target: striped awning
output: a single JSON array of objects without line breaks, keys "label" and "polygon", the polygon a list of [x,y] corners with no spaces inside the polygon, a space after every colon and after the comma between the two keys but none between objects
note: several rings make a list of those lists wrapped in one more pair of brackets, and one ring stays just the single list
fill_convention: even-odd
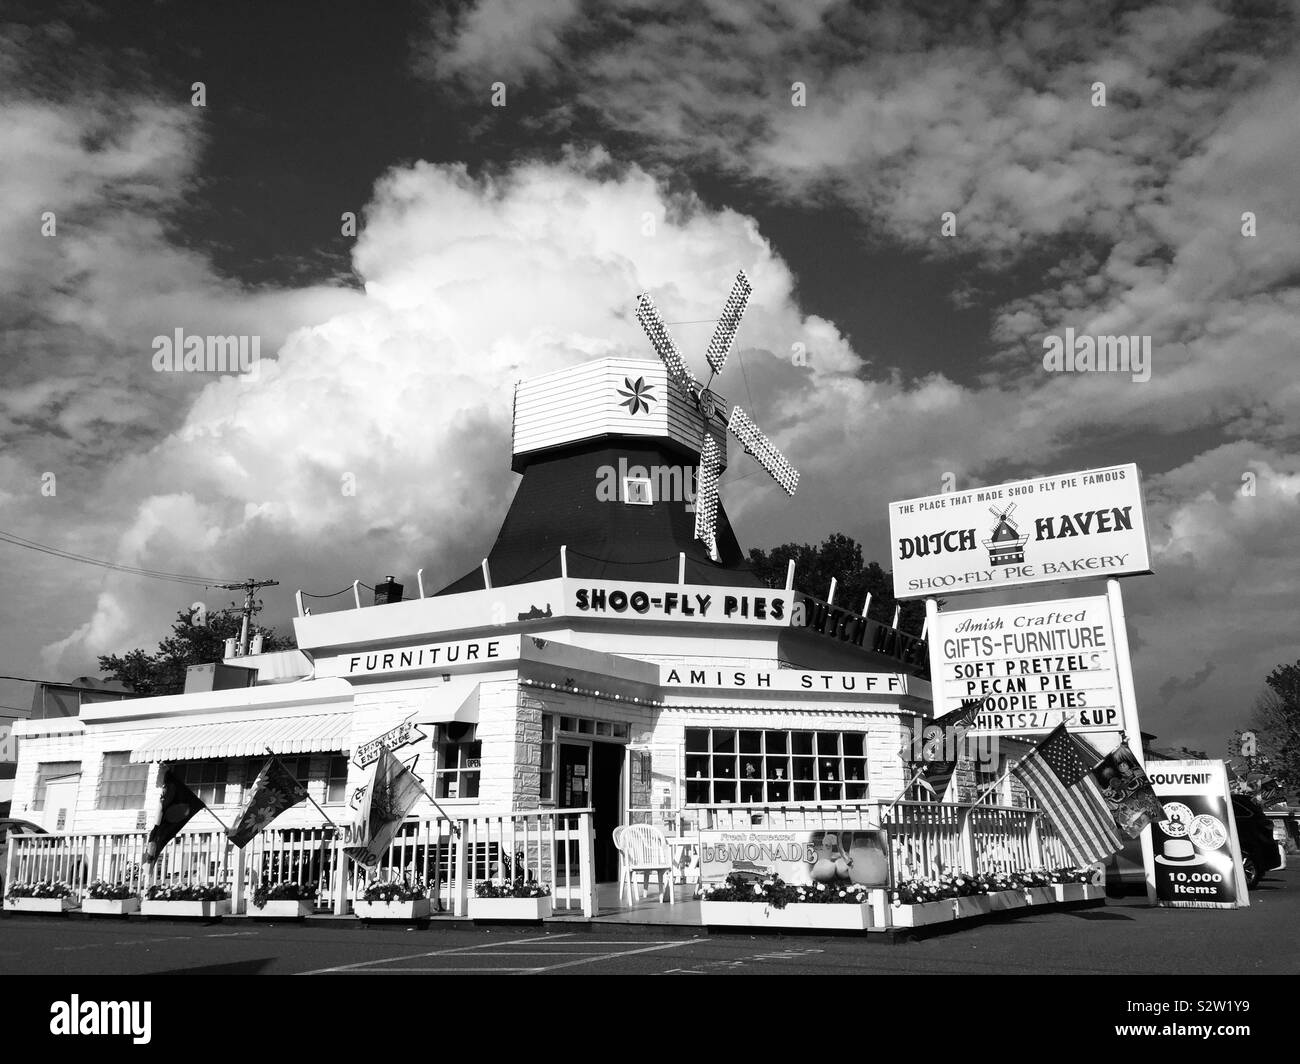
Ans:
[{"label": "striped awning", "polygon": [[344,713],[295,716],[212,724],[169,727],[133,750],[130,757],[133,762],[164,762],[210,758],[255,756],[267,753],[268,749],[275,754],[294,754],[318,752],[346,752],[350,749],[351,711]]}]

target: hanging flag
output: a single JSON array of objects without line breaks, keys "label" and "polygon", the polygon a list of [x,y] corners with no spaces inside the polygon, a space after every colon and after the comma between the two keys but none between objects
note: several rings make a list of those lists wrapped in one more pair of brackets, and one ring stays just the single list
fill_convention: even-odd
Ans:
[{"label": "hanging flag", "polygon": [[422,785],[411,769],[401,764],[388,748],[383,747],[375,763],[374,770],[362,800],[358,815],[361,832],[361,842],[344,850],[349,858],[367,868],[377,865],[401,823],[424,791]]},{"label": "hanging flag", "polygon": [[307,787],[296,779],[277,757],[272,757],[260,770],[247,800],[227,834],[234,845],[241,849],[286,810],[308,798]]},{"label": "hanging flag", "polygon": [[162,850],[201,809],[205,808],[205,803],[189,789],[174,771],[169,766],[164,772],[158,820],[151,831],[145,848],[144,859],[148,864],[156,861]]},{"label": "hanging flag", "polygon": [[1148,824],[1166,819],[1164,809],[1141,765],[1126,743],[1121,743],[1114,751],[1097,761],[1096,751],[1078,737],[1073,737],[1091,757],[1088,762],[1093,765],[1090,772],[1120,831],[1129,839],[1137,838]]},{"label": "hanging flag", "polygon": [[917,783],[923,784],[936,801],[941,798],[955,769],[962,741],[972,726],[982,705],[982,698],[962,702],[959,707],[927,723],[903,745],[899,753]]},{"label": "hanging flag", "polygon": [[1071,859],[1081,867],[1107,858],[1121,847],[1122,841],[1109,808],[1090,772],[1080,748],[1062,723],[1048,735],[1012,771],[1030,792],[1054,825]]}]

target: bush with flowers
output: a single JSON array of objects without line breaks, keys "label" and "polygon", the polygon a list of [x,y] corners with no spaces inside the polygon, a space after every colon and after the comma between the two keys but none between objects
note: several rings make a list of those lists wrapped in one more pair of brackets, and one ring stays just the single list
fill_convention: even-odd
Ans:
[{"label": "bush with flowers", "polygon": [[363,891],[362,900],[369,902],[405,902],[425,899],[428,895],[428,888],[421,877],[408,873],[399,878],[387,880],[376,880],[368,884]]},{"label": "bush with flowers", "polygon": [[931,877],[915,877],[900,882],[890,892],[891,901],[895,906],[940,901],[959,897],[1048,886],[1054,883],[1089,883],[1091,873],[1086,869],[1059,868],[1053,870],[1041,869],[1010,872],[959,873],[945,872]]},{"label": "bush with flowers", "polygon": [[147,901],[209,902],[225,900],[230,897],[229,891],[223,886],[206,884],[191,884],[165,885],[153,884],[146,889],[144,897]]},{"label": "bush with flowers", "polygon": [[805,885],[790,884],[774,873],[758,879],[746,874],[733,872],[729,874],[723,884],[702,884],[695,897],[702,901],[722,901],[764,903],[776,909],[783,909],[789,904],[865,904],[869,898],[869,888],[856,884],[841,885],[820,883]]},{"label": "bush with flowers", "polygon": [[534,881],[525,881],[522,877],[509,881],[486,880],[475,883],[475,897],[482,899],[520,898],[525,899],[547,897],[551,895],[550,886]]},{"label": "bush with flowers", "polygon": [[110,882],[102,880],[96,880],[88,887],[88,898],[95,900],[126,900],[136,897],[138,892],[137,887],[121,882]]},{"label": "bush with flowers", "polygon": [[318,885],[314,883],[282,882],[274,885],[264,882],[255,887],[252,900],[256,908],[263,909],[268,901],[295,901],[314,900],[318,892]]},{"label": "bush with flowers", "polygon": [[26,883],[12,884],[8,891],[7,896],[11,898],[22,898],[53,899],[71,897],[74,893],[72,886],[64,882],[43,880],[33,883]]}]

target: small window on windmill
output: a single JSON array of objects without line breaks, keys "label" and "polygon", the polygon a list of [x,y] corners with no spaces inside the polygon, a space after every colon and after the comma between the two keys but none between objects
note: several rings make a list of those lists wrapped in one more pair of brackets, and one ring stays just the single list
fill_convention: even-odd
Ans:
[{"label": "small window on windmill", "polygon": [[623,482],[623,498],[626,503],[632,505],[653,505],[653,499],[650,478],[624,477]]}]

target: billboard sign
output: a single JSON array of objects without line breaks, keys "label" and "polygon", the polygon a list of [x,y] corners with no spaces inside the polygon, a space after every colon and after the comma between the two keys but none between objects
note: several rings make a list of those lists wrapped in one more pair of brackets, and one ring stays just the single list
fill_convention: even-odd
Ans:
[{"label": "billboard sign", "polygon": [[757,879],[770,874],[778,875],[788,884],[835,889],[851,886],[887,887],[889,878],[888,842],[886,832],[879,829],[829,830],[704,830],[699,833],[700,853],[700,882],[721,883],[733,872],[748,873]]},{"label": "billboard sign", "polygon": [[958,708],[969,699],[983,699],[972,734],[1045,734],[1063,723],[1074,732],[1118,732],[1124,728],[1113,629],[1105,595],[939,613],[931,641],[932,675],[938,677],[943,703],[934,707],[936,716]]},{"label": "billboard sign", "polygon": [[1148,536],[1139,472],[1135,463],[1032,479],[890,503],[891,559],[895,596],[902,599],[955,594],[1077,579],[1104,578],[1151,571]]}]

